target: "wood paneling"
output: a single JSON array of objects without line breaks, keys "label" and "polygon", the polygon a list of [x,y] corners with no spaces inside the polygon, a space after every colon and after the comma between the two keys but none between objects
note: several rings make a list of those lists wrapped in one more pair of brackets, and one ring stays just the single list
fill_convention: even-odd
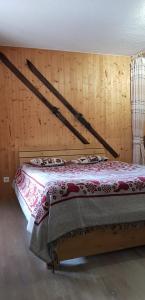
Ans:
[{"label": "wood paneling", "polygon": [[[64,52],[18,48],[1,47],[1,51],[6,54],[11,61],[25,74],[54,105],[58,106],[65,115],[88,140],[93,144],[99,145],[91,135],[74,118],[60,102],[40,83],[28,69],[26,62],[26,58],[33,62],[52,83],[70,102],[78,111],[82,112],[95,128],[120,154],[120,159],[126,161],[131,161],[132,154],[131,151],[131,122],[130,99],[130,58],[121,56],[113,56]],[[57,145],[77,145],[81,143],[52,114],[1,62],[0,65],[0,184],[5,190],[9,190],[8,185],[3,185],[2,180],[2,176],[10,176],[11,182],[18,164],[18,149],[25,147],[33,147],[37,146],[45,147]]]},{"label": "wood paneling", "polygon": [[49,146],[49,148],[44,149],[36,147],[35,148],[23,149],[19,151],[19,159],[20,165],[31,160],[32,158],[43,157],[61,157],[66,160],[68,161],[71,160],[88,155],[98,155],[100,156],[105,154],[104,148],[97,148],[95,145],[94,147],[90,145],[79,145],[77,146],[71,145],[69,146],[65,146],[65,148],[60,146],[54,146],[56,147]]}]

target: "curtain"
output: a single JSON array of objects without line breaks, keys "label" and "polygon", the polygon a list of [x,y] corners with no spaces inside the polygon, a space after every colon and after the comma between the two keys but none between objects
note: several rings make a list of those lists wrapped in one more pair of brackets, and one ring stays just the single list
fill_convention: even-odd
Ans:
[{"label": "curtain", "polygon": [[144,163],[144,134],[145,114],[145,58],[143,57],[137,57],[132,61],[131,66],[131,97],[132,117],[132,121],[133,141],[133,163],[145,164]]}]

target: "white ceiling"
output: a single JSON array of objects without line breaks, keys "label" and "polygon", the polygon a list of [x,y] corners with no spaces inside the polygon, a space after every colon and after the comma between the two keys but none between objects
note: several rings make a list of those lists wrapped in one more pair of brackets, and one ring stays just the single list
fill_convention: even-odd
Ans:
[{"label": "white ceiling", "polygon": [[4,45],[25,47],[72,51],[87,52],[128,55],[135,54],[140,51],[145,49],[145,0],[0,0],[0,45]]}]

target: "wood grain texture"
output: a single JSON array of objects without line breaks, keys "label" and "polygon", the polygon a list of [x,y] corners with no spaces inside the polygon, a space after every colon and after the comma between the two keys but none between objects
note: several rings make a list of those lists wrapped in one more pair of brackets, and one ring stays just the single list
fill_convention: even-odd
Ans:
[{"label": "wood grain texture", "polygon": [[[96,129],[120,155],[120,159],[126,161],[131,161],[132,157],[131,144],[132,144],[131,131],[130,89],[130,57],[74,53],[32,49],[1,47],[0,49],[23,73],[53,104],[60,108],[71,123],[93,144],[99,145],[83,126],[77,122],[67,109],[39,82],[29,70],[26,64],[26,58],[33,62],[48,79],[67,99],[78,111],[82,112],[89,121]],[[45,147],[58,145],[63,146],[72,144],[76,145],[80,144],[74,136],[47,109],[1,62],[0,64],[0,187],[1,185],[0,193],[4,194],[11,191],[11,183],[18,164],[18,152],[21,147]],[[10,185],[3,185],[2,180],[2,176],[10,176]]]},{"label": "wood grain texture", "polygon": [[56,247],[56,251],[58,259],[58,261],[87,256],[95,255],[99,253],[112,252],[112,251],[124,249],[138,246],[145,245],[145,224],[141,222],[137,222],[139,223],[125,224],[109,225],[105,228],[106,227],[101,226],[96,229],[85,234],[79,234],[73,237],[60,241]]},{"label": "wood grain texture", "polygon": [[104,157],[105,152],[104,148],[100,148],[90,145],[80,145],[76,146],[72,145],[73,146],[69,145],[70,146],[61,147],[63,146],[53,146],[55,147],[49,146],[49,148],[43,148],[43,149],[39,147],[31,148],[27,149],[27,148],[24,149],[19,151],[19,161],[20,165],[24,163],[25,162],[29,162],[32,158],[43,157],[61,157],[68,161],[68,160],[72,160],[77,158],[80,157],[88,155],[103,155]]},{"label": "wood grain texture", "polygon": [[29,239],[26,233],[26,223],[23,215],[18,205],[16,200],[7,202],[7,199],[1,202],[0,217],[1,222],[0,231],[0,299],[5,300],[49,300],[95,300],[145,300],[145,286],[144,282],[145,274],[145,247],[116,252],[90,257],[86,257],[61,263],[60,268],[54,275],[50,270],[46,269],[45,263],[33,255],[28,249]]}]

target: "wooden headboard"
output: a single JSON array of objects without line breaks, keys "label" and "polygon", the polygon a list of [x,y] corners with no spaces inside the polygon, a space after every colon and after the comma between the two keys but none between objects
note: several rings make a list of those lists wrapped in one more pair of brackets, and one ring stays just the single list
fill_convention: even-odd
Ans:
[{"label": "wooden headboard", "polygon": [[61,157],[67,160],[69,160],[73,159],[77,157],[88,155],[105,155],[105,151],[104,148],[92,145],[81,145],[79,146],[62,146],[44,147],[27,148],[20,150],[19,151],[19,159],[20,165],[25,162],[26,162],[30,161],[30,159],[38,157]]}]

